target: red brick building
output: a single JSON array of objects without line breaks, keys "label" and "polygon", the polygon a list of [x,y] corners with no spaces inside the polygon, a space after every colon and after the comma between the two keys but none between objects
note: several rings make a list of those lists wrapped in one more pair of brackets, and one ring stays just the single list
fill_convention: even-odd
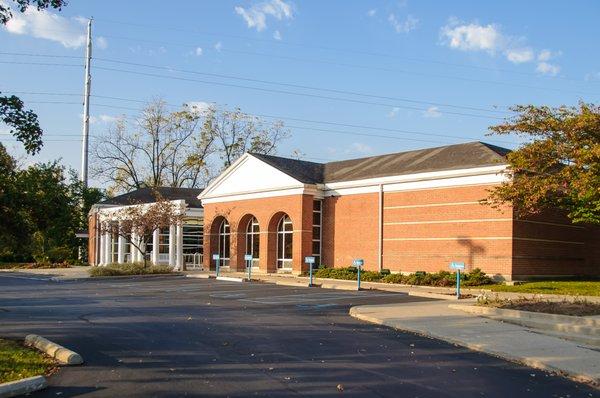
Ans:
[{"label": "red brick building", "polygon": [[488,190],[504,180],[506,149],[479,142],[469,143],[323,164],[257,154],[245,154],[207,187],[199,196],[204,209],[204,267],[214,268],[213,254],[219,254],[222,265],[232,270],[245,269],[244,255],[252,253],[254,272],[299,272],[305,268],[304,256],[315,256],[319,264],[336,267],[350,266],[354,258],[362,258],[368,270],[388,269],[394,272],[436,271],[447,268],[451,261],[464,261],[469,269],[477,267],[498,278],[509,280],[538,276],[577,275],[598,275],[600,270],[600,230],[595,228],[573,224],[556,213],[518,220],[510,206],[497,209],[481,204]]}]

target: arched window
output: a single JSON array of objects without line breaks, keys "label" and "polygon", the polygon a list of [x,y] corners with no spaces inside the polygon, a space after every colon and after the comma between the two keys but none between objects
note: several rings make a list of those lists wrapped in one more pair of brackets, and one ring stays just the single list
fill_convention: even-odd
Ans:
[{"label": "arched window", "polygon": [[220,258],[220,266],[229,266],[230,250],[230,226],[227,220],[225,218],[219,226],[218,239],[218,245],[219,243],[218,251]]},{"label": "arched window", "polygon": [[251,254],[253,258],[252,262],[252,266],[258,266],[259,258],[259,250],[260,230],[259,226],[258,221],[254,216],[249,222],[247,226],[246,235],[246,254]]},{"label": "arched window", "polygon": [[281,269],[292,269],[293,230],[292,222],[288,215],[284,215],[279,222],[277,232],[277,267]]}]

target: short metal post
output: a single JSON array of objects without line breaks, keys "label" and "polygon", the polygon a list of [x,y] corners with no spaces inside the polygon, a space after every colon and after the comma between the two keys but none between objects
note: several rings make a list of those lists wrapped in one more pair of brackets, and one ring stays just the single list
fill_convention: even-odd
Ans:
[{"label": "short metal post", "polygon": [[216,276],[219,277],[220,261],[220,260],[218,257],[216,260]]},{"label": "short metal post", "polygon": [[252,265],[252,261],[247,261],[248,275],[248,281],[251,281],[251,275]]},{"label": "short metal post", "polygon": [[309,263],[309,281],[310,279],[309,286],[312,287],[313,285],[313,264],[311,263]]},{"label": "short metal post", "polygon": [[361,266],[357,267],[358,272],[357,275],[357,290],[360,290],[361,276],[361,267],[359,267]]},{"label": "short metal post", "polygon": [[457,269],[456,276],[456,294],[457,298],[460,298],[460,269]]}]

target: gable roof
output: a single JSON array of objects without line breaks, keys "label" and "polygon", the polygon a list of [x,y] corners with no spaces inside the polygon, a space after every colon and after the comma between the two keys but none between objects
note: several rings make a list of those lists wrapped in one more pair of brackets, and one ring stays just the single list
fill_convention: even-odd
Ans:
[{"label": "gable roof", "polygon": [[256,154],[250,154],[265,162],[303,183],[310,184],[349,181],[389,176],[411,174],[499,165],[506,162],[506,156],[511,150],[478,141],[472,142],[396,153],[356,159],[347,160],[324,163],[317,163],[268,155]]},{"label": "gable roof", "polygon": [[201,201],[197,198],[204,189],[188,188],[164,187],[160,187],[156,188],[141,188],[131,192],[116,196],[98,203],[98,205],[127,205],[149,203],[155,202],[157,199],[157,192],[163,199],[170,200],[185,200],[186,204],[191,208],[202,208]]}]

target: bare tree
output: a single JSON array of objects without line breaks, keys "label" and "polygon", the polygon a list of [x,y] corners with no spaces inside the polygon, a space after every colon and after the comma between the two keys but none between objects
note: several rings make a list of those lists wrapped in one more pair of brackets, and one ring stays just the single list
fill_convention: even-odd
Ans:
[{"label": "bare tree", "polygon": [[185,105],[181,111],[169,113],[163,100],[158,100],[147,106],[138,119],[132,122],[125,118],[120,119],[108,129],[107,134],[97,138],[93,148],[92,174],[109,184],[109,191],[129,191],[145,187],[169,186],[174,187],[198,187],[204,185],[210,176],[208,160],[213,151],[213,138],[201,129],[202,113]]},{"label": "bare tree", "polygon": [[289,137],[289,132],[284,126],[283,121],[276,121],[272,123],[268,123],[255,116],[242,113],[239,107],[233,111],[210,108],[207,113],[203,129],[206,134],[214,136],[218,146],[217,151],[222,161],[222,168],[228,167],[245,152],[268,154],[274,153],[281,140]]},{"label": "bare tree", "polygon": [[144,263],[144,267],[148,266],[145,256],[145,243],[151,239],[154,231],[161,228],[167,228],[172,225],[176,225],[182,222],[185,211],[179,204],[162,198],[158,193],[155,192],[156,202],[148,204],[137,204],[124,207],[109,213],[105,219],[100,221],[100,233],[115,235],[122,238],[140,253]]},{"label": "bare tree", "polygon": [[105,135],[98,137],[93,147],[92,170],[94,177],[104,180],[108,186],[110,193],[135,190],[144,187],[203,187],[214,177],[247,151],[266,154],[274,153],[278,144],[289,135],[282,122],[278,121],[268,123],[256,117],[244,113],[239,109],[232,111],[220,109],[213,106],[201,109],[193,106],[184,105],[181,110],[169,112],[164,101],[157,100],[146,107],[138,119],[132,122],[125,118],[118,120]]}]

